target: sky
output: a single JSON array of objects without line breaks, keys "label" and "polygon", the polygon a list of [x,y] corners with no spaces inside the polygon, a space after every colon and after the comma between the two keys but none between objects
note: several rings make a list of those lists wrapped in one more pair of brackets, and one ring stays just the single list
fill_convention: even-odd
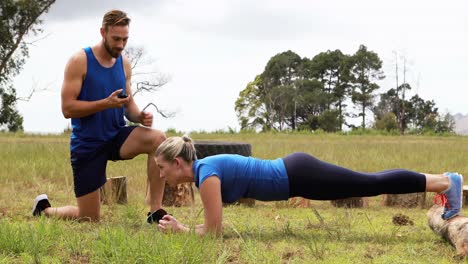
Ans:
[{"label": "sky", "polygon": [[[151,101],[167,112],[175,112],[175,117],[168,119],[159,116],[153,107],[148,108],[154,115],[153,128],[162,130],[175,129],[182,132],[239,129],[239,123],[234,108],[234,104],[240,93],[255,76],[262,73],[269,59],[279,53],[290,50],[302,57],[311,58],[321,52],[338,49],[349,55],[354,54],[362,43],[380,56],[386,77],[380,84],[382,93],[395,86],[395,65],[398,61],[400,84],[403,78],[403,60],[406,60],[406,80],[413,88],[408,95],[419,94],[424,100],[434,100],[440,112],[468,114],[468,17],[466,13],[468,2],[460,0],[449,1],[355,0],[300,1],[296,0],[199,0],[195,1],[185,0],[119,0],[58,0],[42,18],[44,32],[37,36],[28,35],[25,40],[31,43],[29,57],[21,73],[13,79],[19,97],[26,97],[33,89],[37,90],[29,100],[18,102],[18,108],[24,119],[24,131],[35,133],[60,133],[70,125],[70,120],[64,118],[61,112],[60,96],[64,69],[69,58],[81,48],[97,44],[101,39],[99,31],[104,13],[111,9],[122,9],[132,18],[128,46],[144,48],[150,64],[133,72],[154,72],[169,77],[169,82],[152,94],[136,95],[135,100],[141,109]],[[143,75],[135,75],[133,81],[137,80]]]}]

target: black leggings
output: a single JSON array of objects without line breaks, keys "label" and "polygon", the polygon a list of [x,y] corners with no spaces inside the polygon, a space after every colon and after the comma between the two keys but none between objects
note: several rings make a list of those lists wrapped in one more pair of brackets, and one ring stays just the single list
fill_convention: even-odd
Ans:
[{"label": "black leggings", "polygon": [[352,197],[359,197],[374,196],[382,194],[396,194],[420,192],[424,192],[426,183],[425,175],[412,171],[400,169],[390,170],[373,173],[364,173],[353,171],[348,169],[324,162],[306,153],[294,153],[283,158],[288,176],[290,188],[290,197],[302,197],[315,200],[330,200],[347,198]]}]

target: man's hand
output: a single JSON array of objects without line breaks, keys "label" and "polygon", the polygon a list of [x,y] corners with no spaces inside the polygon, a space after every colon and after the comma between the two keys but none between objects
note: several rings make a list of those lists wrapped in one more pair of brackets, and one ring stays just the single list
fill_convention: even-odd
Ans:
[{"label": "man's hand", "polygon": [[141,121],[140,123],[144,126],[151,127],[153,122],[153,114],[149,112],[141,111],[140,114]]},{"label": "man's hand", "polygon": [[124,89],[120,89],[115,91],[107,98],[107,102],[109,106],[109,108],[119,108],[123,106],[128,103],[130,99],[129,97],[125,98],[119,98],[118,96],[122,91]]}]

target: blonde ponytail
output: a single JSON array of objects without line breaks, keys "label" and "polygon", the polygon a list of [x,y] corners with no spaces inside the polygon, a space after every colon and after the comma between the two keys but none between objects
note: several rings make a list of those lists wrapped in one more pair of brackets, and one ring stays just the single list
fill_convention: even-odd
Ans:
[{"label": "blonde ponytail", "polygon": [[162,155],[165,160],[170,161],[174,160],[177,157],[181,157],[184,161],[190,162],[197,159],[195,147],[192,139],[188,135],[184,135],[181,137],[169,137],[160,145],[156,151],[155,155],[157,156]]}]

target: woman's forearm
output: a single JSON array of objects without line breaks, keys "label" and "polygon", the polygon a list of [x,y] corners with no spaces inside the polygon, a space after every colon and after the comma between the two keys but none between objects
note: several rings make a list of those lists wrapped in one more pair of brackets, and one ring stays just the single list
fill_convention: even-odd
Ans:
[{"label": "woman's forearm", "polygon": [[[179,223],[178,224],[176,232],[182,232],[187,233],[191,231],[191,228],[184,225],[185,224]],[[195,226],[194,230],[195,232],[196,233],[202,236],[205,235],[206,231],[204,227],[204,224],[200,224],[200,225]]]},{"label": "woman's forearm", "polygon": [[201,236],[204,236],[206,232],[204,224],[200,224],[200,225],[195,226],[195,232]]},{"label": "woman's forearm", "polygon": [[180,223],[178,223],[177,228],[175,231],[178,232],[182,232],[186,233],[190,232],[190,228],[185,226],[184,224]]},{"label": "woman's forearm", "polygon": [[[200,225],[196,225],[194,228],[195,233],[201,236],[204,236],[207,232],[204,224],[198,224]],[[177,228],[175,231],[178,232],[182,232],[187,233],[192,231],[193,230],[189,227],[188,227],[181,223],[178,223]]]}]

